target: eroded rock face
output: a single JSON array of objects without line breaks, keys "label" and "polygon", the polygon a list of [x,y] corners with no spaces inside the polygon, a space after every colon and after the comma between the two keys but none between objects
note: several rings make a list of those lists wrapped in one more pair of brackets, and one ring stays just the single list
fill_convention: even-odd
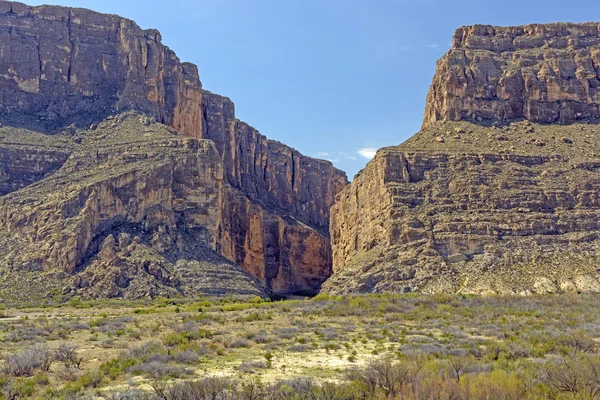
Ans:
[{"label": "eroded rock face", "polygon": [[[341,195],[332,210],[331,232],[335,273],[323,288],[330,293],[359,292],[445,292],[522,294],[556,292],[567,290],[597,291],[600,275],[596,267],[600,245],[600,198],[595,188],[600,184],[599,163],[573,163],[560,157],[504,154],[439,154],[424,152],[407,153],[401,147],[381,149],[375,158]],[[595,282],[586,285],[577,282]]]},{"label": "eroded rock face", "polygon": [[0,196],[4,195],[29,185],[45,177],[59,169],[65,162],[70,155],[69,151],[58,149],[39,148],[34,150],[25,148],[0,148]]},{"label": "eroded rock face", "polygon": [[242,266],[260,279],[268,289],[277,293],[316,292],[331,273],[331,259],[328,233],[329,211],[335,200],[335,196],[347,183],[346,175],[333,167],[331,163],[304,156],[292,148],[268,139],[251,126],[235,118],[234,104],[227,98],[204,91],[203,95],[204,137],[213,140],[222,157],[227,185],[225,191],[223,209],[223,221],[220,231],[218,250],[224,256]]},{"label": "eroded rock face", "polygon": [[274,211],[279,211],[294,217],[308,225],[327,232],[329,217],[329,209],[335,201],[335,196],[348,182],[345,173],[337,169],[329,162],[308,157],[281,143],[267,139],[254,128],[243,122],[236,119],[234,105],[228,98],[203,91],[204,130],[203,137],[214,141],[223,159],[226,180],[233,187],[241,191],[254,202]]},{"label": "eroded rock face", "polygon": [[503,28],[479,25],[457,29],[452,49],[438,61],[436,73],[428,96],[422,130],[399,146],[382,149],[353,182],[339,194],[331,216],[331,233],[334,275],[323,286],[330,293],[361,292],[441,292],[525,294],[570,291],[600,291],[600,271],[597,267],[600,242],[599,208],[600,126],[594,123],[600,116],[600,24],[550,24]]},{"label": "eroded rock face", "polygon": [[268,291],[276,293],[315,293],[331,274],[331,253],[329,237],[291,217],[282,216],[276,213],[268,211],[260,205],[250,200],[238,190],[228,187],[224,192],[223,219],[220,227],[217,251],[222,255],[240,265],[259,279],[265,286]]},{"label": "eroded rock face", "polygon": [[196,65],[181,63],[175,53],[162,44],[160,33],[155,30],[142,30],[132,21],[116,16],[80,9],[51,6],[30,7],[17,2],[3,1],[0,5],[0,112],[30,116],[54,125],[72,119],[88,121],[124,110],[133,109],[149,114],[185,135],[199,138],[201,131],[201,86]]},{"label": "eroded rock face", "polygon": [[[89,297],[129,297],[218,294],[259,295],[263,293],[257,284],[238,267],[219,257],[215,251],[218,243],[223,199],[223,170],[220,156],[212,141],[175,136],[163,125],[157,123],[147,126],[141,123],[145,117],[134,114],[124,114],[117,118],[117,127],[104,123],[94,132],[81,132],[85,139],[81,145],[72,149],[72,153],[62,167],[49,177],[0,198],[0,241],[5,240],[0,251],[0,273],[9,275],[0,280],[0,295],[4,294],[11,277],[25,271],[35,271],[53,276],[48,281],[65,285],[62,294]],[[63,279],[55,278],[59,272]]]},{"label": "eroded rock face", "polygon": [[[142,30],[130,20],[85,10],[50,6],[30,7],[13,1],[0,3],[0,113],[6,129],[0,128],[0,196],[5,194],[0,212],[0,245],[32,249],[5,254],[5,266],[78,275],[72,289],[93,296],[98,292],[136,297],[146,284],[155,288],[150,295],[184,287],[186,282],[174,278],[173,268],[180,264],[193,282],[197,281],[192,272],[197,265],[220,265],[224,260],[201,264],[194,252],[187,258],[180,256],[196,245],[214,251],[253,273],[270,292],[315,292],[332,271],[328,233],[329,211],[337,194],[347,183],[346,175],[325,161],[312,159],[283,144],[267,139],[251,126],[236,119],[231,100],[202,90],[197,67],[180,61],[162,42],[156,30]],[[101,282],[91,276],[80,276],[108,265],[115,272]],[[158,261],[144,266],[142,274],[130,258],[143,253]],[[120,245],[120,233],[140,238],[139,245]],[[167,137],[176,133],[195,138],[187,140]],[[123,113],[130,108],[143,115]],[[156,135],[158,150],[150,146]]]},{"label": "eroded rock face", "polygon": [[478,25],[459,28],[454,35],[452,49],[438,61],[436,73],[428,95],[423,126],[427,126],[436,121],[443,120],[503,121],[522,118],[541,123],[566,123],[586,119],[596,119],[600,117],[600,23],[578,24],[558,23],[543,25],[538,24],[514,27],[497,27]]}]

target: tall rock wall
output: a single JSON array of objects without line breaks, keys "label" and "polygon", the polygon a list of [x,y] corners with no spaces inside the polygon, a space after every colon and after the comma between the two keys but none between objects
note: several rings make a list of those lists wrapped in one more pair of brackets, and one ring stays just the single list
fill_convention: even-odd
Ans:
[{"label": "tall rock wall", "polygon": [[[79,131],[66,148],[70,154],[57,171],[25,187],[0,197],[0,299],[7,301],[17,299],[21,301],[33,298],[79,295],[86,298],[188,295],[259,295],[264,294],[254,280],[239,268],[216,254],[223,201],[223,170],[220,156],[212,141],[176,136],[161,123],[146,124],[149,117],[127,112],[102,123],[95,131]],[[48,145],[35,144],[41,138],[39,133],[21,130],[19,145],[0,144],[0,153],[19,153],[30,161],[30,169],[35,170],[47,160]],[[16,278],[20,287],[38,285],[38,293],[14,292]],[[15,132],[13,127],[1,127],[0,134]],[[60,142],[61,136],[46,139]]]},{"label": "tall rock wall", "polygon": [[334,275],[322,286],[327,293],[368,292],[442,292],[524,294],[569,291],[600,291],[599,253],[600,245],[600,208],[598,186],[600,179],[600,46],[600,24],[560,24],[505,27],[477,26],[459,28],[454,35],[452,49],[440,59],[427,99],[423,129],[398,147],[382,148],[356,179],[339,194],[332,210],[330,229]]},{"label": "tall rock wall", "polygon": [[345,173],[337,169],[329,162],[308,157],[281,143],[268,139],[248,124],[236,119],[234,104],[228,98],[203,91],[204,137],[213,141],[222,155],[227,182],[233,187],[243,192],[253,201],[271,210],[286,213],[311,226],[327,231],[329,216],[329,209],[334,203],[336,194],[348,183]]},{"label": "tall rock wall", "polygon": [[478,25],[459,28],[454,35],[451,50],[438,61],[436,72],[427,99],[425,115],[423,123],[424,127],[440,120],[504,121],[522,118],[541,123],[569,123],[579,120],[600,118],[600,23],[577,24],[557,23],[544,25],[538,24],[514,27],[498,27]]},{"label": "tall rock wall", "polygon": [[48,6],[30,7],[17,2],[1,1],[0,6],[0,112],[27,116],[54,124],[75,119],[87,121],[127,109],[135,109],[149,114],[187,136],[201,137],[201,86],[196,65],[180,62],[175,53],[161,43],[160,33],[155,30],[142,30],[132,21],[114,15],[102,14],[83,9]]},{"label": "tall rock wall", "polygon": [[331,273],[331,259],[328,233],[329,211],[335,200],[335,196],[347,183],[346,175],[333,167],[330,162],[310,158],[281,143],[267,139],[251,126],[235,118],[235,106],[228,98],[204,91],[203,95],[204,137],[213,140],[221,155],[225,170],[226,192],[224,196],[223,214],[218,251],[229,259],[237,263],[261,279],[269,290],[277,292],[315,292]]}]

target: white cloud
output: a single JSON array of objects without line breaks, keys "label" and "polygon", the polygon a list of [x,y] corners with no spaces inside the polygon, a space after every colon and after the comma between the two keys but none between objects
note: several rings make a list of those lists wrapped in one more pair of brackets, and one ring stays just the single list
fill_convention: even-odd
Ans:
[{"label": "white cloud", "polygon": [[428,48],[435,49],[439,49],[440,47],[441,46],[437,43],[435,43],[427,45]]},{"label": "white cloud", "polygon": [[325,157],[329,156],[329,153],[327,152],[318,152],[317,155],[319,157]]},{"label": "white cloud", "polygon": [[377,151],[377,149],[373,148],[363,148],[359,150],[358,149],[358,154],[363,157],[368,159],[372,159],[375,155]]},{"label": "white cloud", "polygon": [[343,159],[350,160],[356,160],[356,157],[354,156],[349,155],[343,152],[340,152],[339,154]]}]

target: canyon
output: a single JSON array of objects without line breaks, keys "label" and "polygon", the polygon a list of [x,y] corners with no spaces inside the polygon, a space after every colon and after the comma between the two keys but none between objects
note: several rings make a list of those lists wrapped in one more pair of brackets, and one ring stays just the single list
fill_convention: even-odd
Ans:
[{"label": "canyon", "polygon": [[381,149],[352,182],[328,161],[311,158],[282,143],[270,140],[249,124],[237,119],[231,99],[203,89],[196,65],[183,62],[163,43],[159,31],[141,29],[131,20],[81,9],[52,6],[33,7],[6,1],[0,4],[0,300],[4,302],[106,298],[297,295],[396,292],[529,295],[539,293],[600,291],[599,247],[600,243],[600,140],[600,25],[563,23],[514,27],[470,26],[457,29],[451,49],[439,60],[427,98],[422,129],[403,144]]}]

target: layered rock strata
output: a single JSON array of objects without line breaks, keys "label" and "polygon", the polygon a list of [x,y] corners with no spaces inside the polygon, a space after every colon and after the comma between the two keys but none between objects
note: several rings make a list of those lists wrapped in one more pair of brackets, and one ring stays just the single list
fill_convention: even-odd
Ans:
[{"label": "layered rock strata", "polygon": [[331,260],[328,233],[329,211],[337,193],[348,183],[345,174],[333,167],[331,163],[304,156],[297,151],[276,141],[269,140],[254,128],[235,118],[234,104],[227,98],[204,91],[203,96],[204,136],[214,142],[221,156],[225,171],[226,191],[223,208],[223,223],[220,227],[218,250],[222,255],[244,267],[262,280],[268,289],[277,292],[315,292],[331,273]]},{"label": "layered rock strata", "polygon": [[599,74],[600,37],[598,24],[552,24],[504,28],[485,26],[464,27],[457,30],[452,48],[439,62],[427,100],[423,129],[400,146],[381,149],[374,158],[338,196],[331,215],[331,233],[334,275],[324,284],[324,291],[331,293],[364,292],[439,292],[525,294],[570,291],[600,291],[599,238],[600,129],[595,122],[600,115]]},{"label": "layered rock strata", "polygon": [[438,61],[436,73],[428,95],[423,127],[440,120],[504,121],[523,118],[540,123],[568,123],[579,120],[600,118],[600,23],[577,24],[557,23],[544,25],[537,24],[517,27],[498,27],[478,25],[459,28],[455,33],[451,50]]},{"label": "layered rock strata", "polygon": [[[6,289],[6,284],[22,273],[34,272],[48,276],[48,283],[62,284],[60,292],[46,288],[45,296],[76,295],[84,297],[125,297],[134,298],[162,295],[186,295],[217,294],[261,295],[261,289],[237,267],[216,254],[223,193],[223,171],[219,153],[211,141],[174,136],[162,124],[142,124],[146,117],[135,114],[124,114],[101,125],[96,131],[79,132],[73,141],[81,141],[58,171],[42,180],[0,198],[0,236],[4,241],[0,254],[5,280],[0,279],[0,288]],[[221,278],[213,278],[219,269]]]},{"label": "layered rock strata", "polygon": [[0,113],[28,116],[52,128],[73,120],[88,122],[124,110],[133,109],[149,114],[187,136],[201,137],[201,87],[197,67],[188,63],[181,63],[173,51],[161,43],[161,34],[155,30],[142,30],[132,21],[113,15],[103,14],[83,9],[48,6],[31,7],[17,2],[3,1],[0,6]]}]

